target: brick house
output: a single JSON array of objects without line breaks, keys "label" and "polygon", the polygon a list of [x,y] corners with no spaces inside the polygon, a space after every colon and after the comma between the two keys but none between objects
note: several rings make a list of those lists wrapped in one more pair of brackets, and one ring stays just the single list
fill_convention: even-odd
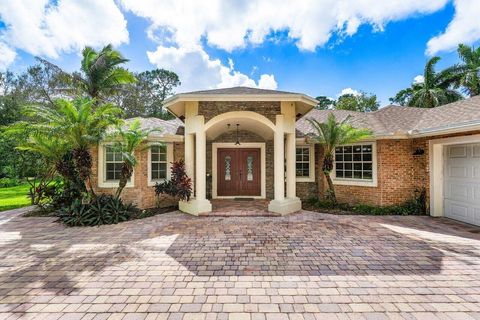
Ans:
[{"label": "brick house", "polygon": [[[429,198],[430,214],[434,216],[445,216],[480,226],[480,96],[432,109],[388,106],[371,113],[313,109],[318,101],[303,94],[241,87],[178,94],[168,99],[164,105],[178,119],[168,121],[152,118],[140,118],[143,128],[161,127],[162,131],[149,136],[149,142],[163,141],[163,146],[154,145],[138,153],[139,163],[122,197],[142,208],[153,207],[156,201],[152,186],[158,181],[169,178],[169,163],[184,158],[188,175],[194,180],[194,199],[179,203],[180,210],[193,214],[212,211],[211,199],[234,198],[249,198],[270,199],[268,210],[283,214],[300,210],[302,199],[324,193],[326,183],[319,164],[322,159],[322,149],[311,137],[313,131],[307,119],[312,118],[322,121],[332,112],[340,121],[349,115],[352,126],[372,129],[374,134],[371,140],[337,148],[335,152],[335,169],[332,175],[339,201],[383,206],[401,203],[413,198],[416,189],[425,189]],[[96,178],[95,184],[99,192],[113,192],[116,186],[120,160],[106,142],[94,151]]]}]

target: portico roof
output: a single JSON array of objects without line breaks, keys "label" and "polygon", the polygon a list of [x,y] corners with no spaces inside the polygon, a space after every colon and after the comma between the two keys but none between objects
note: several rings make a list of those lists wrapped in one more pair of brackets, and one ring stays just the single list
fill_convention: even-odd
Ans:
[{"label": "portico roof", "polygon": [[180,118],[184,116],[185,108],[185,102],[194,101],[279,101],[296,102],[296,112],[304,115],[314,107],[318,102],[317,100],[305,94],[292,92],[244,87],[240,87],[195,91],[177,94],[165,100],[164,107],[176,116]]}]

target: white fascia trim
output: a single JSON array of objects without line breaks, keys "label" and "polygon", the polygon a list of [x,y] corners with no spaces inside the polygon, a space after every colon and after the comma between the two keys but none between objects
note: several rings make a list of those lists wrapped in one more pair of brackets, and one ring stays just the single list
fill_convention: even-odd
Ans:
[{"label": "white fascia trim", "polygon": [[154,141],[173,142],[183,142],[184,140],[184,136],[182,135],[156,135],[153,133],[152,133],[148,136],[148,140],[150,141]]},{"label": "white fascia trim", "polygon": [[235,145],[235,143],[221,143],[212,143],[212,199],[221,199],[238,198],[234,196],[217,196],[217,150],[220,148],[259,148],[261,153],[260,161],[261,163],[261,196],[249,196],[248,198],[266,199],[266,151],[265,143],[249,143],[245,142],[240,145]]},{"label": "white fascia trim", "polygon": [[477,120],[472,122],[470,122],[457,125],[439,127],[425,130],[413,131],[409,132],[411,137],[423,137],[435,135],[447,134],[463,132],[471,131],[480,130],[480,124]]},{"label": "white fascia trim", "polygon": [[[165,179],[158,179],[152,180],[151,173],[151,146],[159,144],[154,142],[150,142],[146,145],[148,145],[147,170],[148,170],[147,177],[148,180],[147,183],[148,186],[155,186],[156,183],[165,181]],[[167,150],[167,165],[166,180],[169,180],[171,177],[171,168],[170,164],[174,161],[173,150],[173,144],[172,142],[168,142],[158,141],[160,143],[166,145]]]},{"label": "white fascia trim", "polygon": [[[310,144],[302,143],[304,144],[298,143],[297,142],[296,147],[309,147],[309,177],[296,177],[296,182],[315,182],[315,146],[314,144]],[[295,160],[296,162],[296,158],[295,156]]]},{"label": "white fascia trim", "polygon": [[332,170],[331,175],[332,181],[334,185],[360,186],[367,187],[378,187],[378,180],[377,175],[378,177],[377,150],[377,145],[376,141],[365,141],[357,143],[348,144],[348,146],[360,145],[365,144],[372,144],[372,180],[347,179],[337,179],[336,177],[335,164],[335,160],[333,164],[335,169]]},{"label": "white fascia trim", "polygon": [[456,144],[480,143],[480,134],[476,134],[478,135],[462,136],[429,140],[429,163],[430,175],[429,173],[430,181],[430,216],[444,216],[444,162],[444,146]]},{"label": "white fascia trim", "polygon": [[283,101],[302,102],[309,105],[314,106],[318,105],[318,101],[306,95],[302,94],[259,94],[255,95],[249,94],[220,94],[216,95],[202,94],[177,94],[166,100],[164,102],[163,106],[167,108],[173,104],[180,102],[195,101]]},{"label": "white fascia trim", "polygon": [[[97,168],[98,188],[118,188],[119,184],[119,180],[105,180],[106,174],[106,168],[104,158],[105,160],[105,146],[111,145],[113,143],[100,143],[98,146],[98,163]],[[135,166],[129,182],[128,181],[125,187],[130,188],[134,187],[135,173]]]}]

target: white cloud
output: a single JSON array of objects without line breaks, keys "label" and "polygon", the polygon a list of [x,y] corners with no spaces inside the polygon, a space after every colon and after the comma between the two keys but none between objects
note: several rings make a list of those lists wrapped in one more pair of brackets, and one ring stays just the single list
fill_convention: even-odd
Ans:
[{"label": "white cloud", "polygon": [[262,74],[259,80],[258,86],[259,88],[270,89],[277,89],[278,84],[277,83],[274,77],[274,75],[264,74]]},{"label": "white cloud", "polygon": [[123,7],[139,16],[147,18],[152,22],[150,33],[153,38],[156,31],[164,34],[167,30],[171,35],[169,40],[182,47],[200,44],[203,37],[211,45],[229,51],[244,47],[248,44],[260,44],[273,32],[287,31],[289,38],[293,40],[300,49],[311,51],[327,42],[334,32],[351,36],[357,32],[359,25],[370,24],[377,30],[382,30],[385,24],[391,21],[400,20],[412,15],[432,13],[444,7],[448,0],[391,0],[387,1],[369,0],[352,1],[348,0],[288,0],[280,2],[276,0],[228,1],[217,0],[205,1],[187,0],[183,1],[121,0]]},{"label": "white cloud", "polygon": [[150,62],[160,68],[164,68],[172,70],[178,74],[182,83],[179,91],[186,91],[199,89],[218,88],[222,88],[236,86],[243,86],[276,89],[277,85],[273,75],[261,74],[258,84],[252,79],[246,75],[234,69],[234,62],[230,59],[227,67],[218,59],[213,59],[205,52],[201,46],[195,46],[188,48],[182,48],[158,46],[156,51],[151,52],[147,52]]},{"label": "white cloud", "polygon": [[128,33],[124,16],[113,0],[98,1],[94,0],[59,0],[55,5],[46,0],[29,1],[25,0],[17,0],[13,1],[0,1],[0,20],[5,24],[5,28],[0,31],[0,37],[9,47],[22,50],[30,54],[56,58],[62,53],[79,51],[86,45],[97,47],[110,43],[117,45],[128,42]]},{"label": "white cloud", "polygon": [[350,88],[345,88],[336,96],[339,97],[343,95],[350,95],[359,96],[361,93],[358,91],[354,89]]},{"label": "white cloud", "polygon": [[416,76],[415,76],[413,80],[413,84],[417,84],[425,82],[424,81],[424,76],[422,75],[418,75]]},{"label": "white cloud", "polygon": [[[123,8],[140,17],[145,18],[151,23],[146,34],[159,45],[157,50],[148,54],[150,61],[160,67],[170,67],[180,75],[184,88],[197,88],[223,87],[232,84],[240,84],[253,86],[255,82],[244,74],[237,71],[230,65],[226,66],[208,56],[203,48],[205,44],[230,52],[248,45],[256,45],[268,41],[275,41],[275,33],[286,33],[288,40],[293,41],[300,50],[313,51],[318,47],[326,44],[334,33],[344,36],[353,36],[362,24],[372,25],[375,30],[382,30],[388,22],[403,19],[416,14],[428,14],[441,9],[450,0],[391,0],[387,1],[369,0],[286,0],[280,2],[276,0],[226,1],[220,0],[201,1],[191,0],[177,1],[135,0],[119,0]],[[261,75],[258,86],[276,87],[277,83],[273,76]],[[199,70],[209,73],[198,73]]]},{"label": "white cloud", "polygon": [[455,0],[455,15],[453,19],[446,28],[445,32],[429,40],[427,44],[427,54],[433,55],[441,51],[456,49],[459,43],[470,44],[480,39],[480,25],[479,21],[480,13],[480,4],[478,0]]},{"label": "white cloud", "polygon": [[1,42],[0,43],[0,71],[5,71],[8,67],[14,61],[16,56],[16,52],[5,44]]}]

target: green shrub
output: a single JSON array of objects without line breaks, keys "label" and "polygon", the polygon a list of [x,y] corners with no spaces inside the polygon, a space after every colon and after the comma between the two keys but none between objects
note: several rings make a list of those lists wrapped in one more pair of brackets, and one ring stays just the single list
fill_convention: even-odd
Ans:
[{"label": "green shrub", "polygon": [[189,201],[192,194],[192,183],[191,179],[187,176],[184,162],[182,160],[173,163],[171,169],[171,179],[155,184],[155,192],[157,197],[162,194],[166,194],[184,201]]},{"label": "green shrub", "polygon": [[385,206],[376,206],[364,204],[350,205],[343,203],[333,204],[330,200],[315,198],[309,198],[306,203],[315,207],[324,209],[350,211],[355,214],[368,215],[422,215],[426,214],[426,193],[425,189],[415,190],[415,197],[399,205]]},{"label": "green shrub", "polygon": [[5,188],[18,186],[22,183],[21,182],[20,180],[16,178],[12,178],[4,177],[5,178],[0,178],[0,188]]},{"label": "green shrub", "polygon": [[68,206],[57,211],[57,215],[63,223],[69,226],[97,226],[107,224],[114,224],[125,221],[130,220],[134,215],[137,210],[132,204],[124,204],[121,199],[116,198],[110,195],[100,195],[87,204],[83,204],[80,200],[76,199]]}]

